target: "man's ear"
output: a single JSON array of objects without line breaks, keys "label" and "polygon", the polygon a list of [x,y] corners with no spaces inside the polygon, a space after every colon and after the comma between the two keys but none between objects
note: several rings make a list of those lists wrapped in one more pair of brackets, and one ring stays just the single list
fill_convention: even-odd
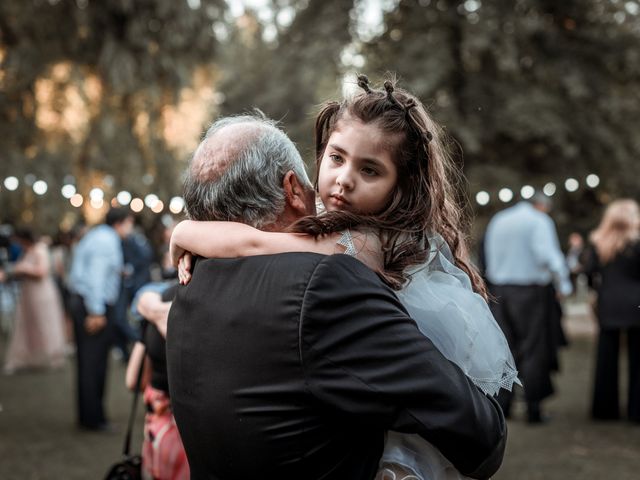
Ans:
[{"label": "man's ear", "polygon": [[283,180],[283,187],[288,207],[301,217],[308,215],[315,215],[314,207],[313,191],[301,183],[293,171],[287,171]]}]

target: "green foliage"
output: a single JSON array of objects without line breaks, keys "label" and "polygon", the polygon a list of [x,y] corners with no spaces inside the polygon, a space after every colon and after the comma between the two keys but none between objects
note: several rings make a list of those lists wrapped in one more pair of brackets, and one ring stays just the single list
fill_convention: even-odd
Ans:
[{"label": "green foliage", "polygon": [[[279,121],[301,148],[306,161],[312,165],[313,115],[322,100],[340,98],[343,74],[359,70],[378,80],[388,71],[397,73],[401,85],[418,94],[459,145],[470,185],[469,194],[488,189],[493,203],[478,211],[486,216],[499,207],[494,194],[501,188],[556,181],[559,226],[591,227],[602,204],[617,196],[638,196],[640,137],[636,134],[640,104],[640,66],[638,2],[603,0],[402,0],[382,2],[387,8],[378,34],[363,33],[359,26],[372,6],[365,0],[272,0],[259,10],[233,16],[224,0],[23,0],[0,2],[0,129],[11,134],[0,136],[0,177],[30,173],[59,185],[64,175],[73,172],[84,192],[108,172],[113,178],[113,191],[124,187],[140,195],[152,190],[165,199],[180,191],[180,176],[189,146],[215,114],[235,114],[256,107]],[[60,200],[42,201],[26,191],[19,200],[0,187],[5,216],[18,219],[22,209],[34,209],[37,219],[54,218],[67,208]],[[581,189],[575,194],[562,193],[560,183],[569,176],[582,180],[593,171],[603,179],[598,190]]]},{"label": "green foliage", "polygon": [[[570,176],[583,180],[588,173],[595,172],[604,180],[598,196],[588,192],[557,196],[563,222],[593,224],[594,207],[612,198],[625,195],[639,196],[640,144],[634,132],[638,128],[640,56],[637,49],[640,25],[637,15],[624,14],[624,3],[599,0],[564,1],[526,0],[484,0],[480,2],[401,0],[396,8],[385,16],[385,34],[361,46],[371,70],[381,73],[387,69],[400,73],[403,84],[420,96],[463,148],[466,173],[471,181],[471,193],[486,189],[494,193],[501,187],[517,188],[525,184],[541,187],[547,181],[559,182]],[[495,204],[483,212],[490,213],[499,205]]]},{"label": "green foliage", "polygon": [[[0,4],[0,53],[3,58],[0,69],[0,130],[13,134],[0,136],[0,150],[3,158],[0,176],[12,174],[21,177],[28,171],[58,187],[66,174],[74,174],[84,194],[106,172],[115,177],[114,188],[127,188],[144,195],[150,188],[139,181],[146,173],[156,178],[155,191],[162,194],[176,191],[175,179],[183,167],[176,162],[176,155],[166,143],[162,134],[166,121],[164,109],[177,103],[184,88],[192,85],[194,67],[212,63],[217,43],[211,26],[224,13],[226,6],[223,0],[202,0],[197,8],[190,8],[187,1],[162,0],[46,1],[9,0]],[[59,195],[51,195],[50,209],[64,210],[65,204]],[[36,222],[55,215],[41,215],[43,208],[36,208]],[[23,192],[23,205],[29,207],[29,192]],[[12,211],[10,217],[20,222],[19,211]]]},{"label": "green foliage", "polygon": [[328,98],[338,98],[340,94],[340,52],[352,40],[349,31],[349,13],[353,6],[353,0],[328,0],[320,2],[294,2],[292,6],[296,9],[296,14],[290,26],[280,29],[277,38],[263,42],[264,28],[253,16],[248,16],[243,24],[235,26],[226,54],[221,61],[223,76],[220,88],[226,98],[221,108],[223,114],[232,114],[258,107],[272,118],[280,120],[289,134],[301,148],[308,163],[313,164],[312,145],[313,119],[315,107]]}]

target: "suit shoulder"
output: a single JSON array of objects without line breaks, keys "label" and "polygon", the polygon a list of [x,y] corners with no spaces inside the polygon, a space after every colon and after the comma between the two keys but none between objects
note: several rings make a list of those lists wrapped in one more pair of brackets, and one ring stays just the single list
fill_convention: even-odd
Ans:
[{"label": "suit shoulder", "polygon": [[308,293],[320,290],[332,291],[334,296],[340,297],[354,291],[363,292],[368,292],[369,295],[378,293],[394,295],[392,289],[372,270],[359,260],[351,256],[343,254],[334,254],[323,258],[317,263],[312,274],[309,279]]},{"label": "suit shoulder", "polygon": [[258,266],[270,266],[274,267],[291,265],[306,266],[316,265],[326,258],[326,255],[310,252],[290,252],[286,253],[265,255],[260,255],[232,258],[198,258],[197,262],[204,266],[216,266],[230,264],[246,264]]},{"label": "suit shoulder", "polygon": [[294,252],[271,255],[262,255],[243,257],[214,259],[198,258],[192,268],[193,274],[192,282],[207,283],[212,279],[221,276],[229,278],[236,278],[244,274],[248,279],[257,274],[281,278],[282,282],[286,279],[300,279],[311,276],[317,266],[326,256],[308,252]]},{"label": "suit shoulder", "polygon": [[337,276],[348,279],[354,277],[384,285],[382,281],[378,275],[361,261],[352,256],[344,254],[335,254],[326,256],[319,261],[316,270],[317,274],[327,274],[331,276]]}]

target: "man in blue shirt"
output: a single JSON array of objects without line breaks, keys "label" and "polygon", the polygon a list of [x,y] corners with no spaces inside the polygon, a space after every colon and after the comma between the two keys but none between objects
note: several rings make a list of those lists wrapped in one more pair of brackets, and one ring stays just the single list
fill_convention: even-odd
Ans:
[{"label": "man in blue shirt", "polygon": [[77,367],[78,419],[79,427],[92,430],[103,431],[111,428],[105,416],[103,402],[106,378],[108,354],[112,342],[114,305],[120,292],[123,266],[123,257],[121,240],[130,234],[134,224],[131,210],[124,208],[112,208],[107,214],[105,224],[94,227],[83,237],[75,248],[69,281],[69,288],[71,292],[70,307],[76,343]]},{"label": "man in blue shirt", "polygon": [[[556,291],[563,296],[570,294],[572,289],[564,256],[561,250],[554,223],[547,213],[551,207],[551,200],[543,194],[536,194],[530,202],[523,201],[496,214],[488,225],[484,243],[486,275],[491,293],[498,299],[492,306],[492,312],[507,337],[524,386],[529,423],[540,423],[543,419],[540,409],[540,401],[552,394],[551,374],[555,352],[553,325]],[[509,415],[512,398],[511,392],[504,391],[498,396],[505,415]]]}]

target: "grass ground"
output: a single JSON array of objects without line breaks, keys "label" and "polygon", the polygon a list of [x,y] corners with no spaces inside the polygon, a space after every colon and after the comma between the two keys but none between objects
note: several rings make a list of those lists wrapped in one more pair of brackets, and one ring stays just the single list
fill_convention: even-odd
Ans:
[{"label": "grass ground", "polygon": [[545,403],[545,410],[553,417],[547,425],[531,426],[524,422],[524,406],[520,405],[520,414],[516,411],[513,419],[509,421],[509,437],[504,465],[493,480],[517,479],[522,480],[563,479],[600,480],[604,479],[635,480],[640,478],[640,425],[623,422],[594,422],[589,419],[590,392],[593,367],[593,342],[587,338],[573,339],[569,348],[562,353],[562,372],[556,379],[556,395]]},{"label": "grass ground", "polygon": [[[119,459],[130,403],[130,395],[123,386],[124,366],[114,359],[110,366],[107,407],[111,420],[120,429],[118,434],[98,434],[77,431],[74,424],[73,363],[60,371],[26,373],[0,377],[0,480],[83,480],[102,479],[110,463]],[[562,352],[562,371],[556,379],[557,395],[544,405],[553,418],[550,423],[542,426],[530,426],[523,422],[521,409],[516,408],[513,419],[509,421],[509,438],[505,461],[495,480],[579,479],[584,480],[599,480],[603,479],[632,480],[640,478],[640,425],[630,425],[623,422],[593,423],[587,418],[593,359],[593,343],[589,328],[584,328],[587,320],[573,317],[569,319],[573,336],[571,346]],[[140,408],[133,448],[139,452],[142,413]],[[0,337],[0,355],[2,359],[6,340]]]}]

